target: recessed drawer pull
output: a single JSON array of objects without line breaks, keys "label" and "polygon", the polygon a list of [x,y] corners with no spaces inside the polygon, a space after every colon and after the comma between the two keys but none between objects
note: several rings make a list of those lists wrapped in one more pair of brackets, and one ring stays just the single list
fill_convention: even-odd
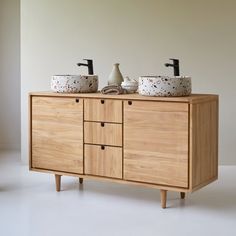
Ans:
[{"label": "recessed drawer pull", "polygon": [[105,150],[105,146],[102,145],[101,148],[103,150]]},{"label": "recessed drawer pull", "polygon": [[76,103],[79,103],[79,98],[77,98],[75,99]]},{"label": "recessed drawer pull", "polygon": [[101,127],[104,127],[105,125],[105,123],[103,122],[101,122]]},{"label": "recessed drawer pull", "polygon": [[103,100],[101,100],[101,104],[104,104],[106,102]]},{"label": "recessed drawer pull", "polygon": [[132,105],[132,101],[128,101],[128,105]]}]

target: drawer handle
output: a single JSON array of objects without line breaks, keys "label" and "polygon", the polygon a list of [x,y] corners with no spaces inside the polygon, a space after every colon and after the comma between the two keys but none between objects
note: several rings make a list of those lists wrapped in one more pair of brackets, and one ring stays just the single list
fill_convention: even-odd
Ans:
[{"label": "drawer handle", "polygon": [[103,144],[101,147],[101,150],[105,150],[105,146]]},{"label": "drawer handle", "polygon": [[105,123],[103,122],[101,122],[101,127],[104,127],[105,125]]},{"label": "drawer handle", "polygon": [[79,103],[79,98],[77,98],[75,99],[76,103]]},{"label": "drawer handle", "polygon": [[101,104],[104,104],[106,102],[103,100],[101,100]]},{"label": "drawer handle", "polygon": [[128,101],[128,105],[132,105],[132,101]]}]

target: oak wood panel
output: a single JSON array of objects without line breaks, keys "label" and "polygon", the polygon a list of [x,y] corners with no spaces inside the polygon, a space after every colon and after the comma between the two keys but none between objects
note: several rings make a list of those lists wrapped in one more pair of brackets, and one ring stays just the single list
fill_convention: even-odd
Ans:
[{"label": "oak wood panel", "polygon": [[96,145],[85,145],[85,174],[88,174],[102,176],[117,178],[122,178],[122,148],[105,146],[103,151],[102,146]]},{"label": "oak wood panel", "polygon": [[178,97],[160,97],[144,96],[137,94],[139,93],[130,94],[110,95],[106,95],[99,93],[101,92],[93,93],[56,93],[48,91],[44,91],[46,92],[33,92],[29,94],[33,95],[42,96],[64,97],[76,97],[85,98],[102,99],[123,100],[132,100],[149,101],[153,101],[174,102],[193,103],[197,103],[204,102],[214,100],[217,96],[218,95],[210,94],[191,94],[190,96]]},{"label": "oak wood panel", "polygon": [[215,99],[215,101],[203,103],[198,104],[190,105],[190,150],[191,150],[190,155],[190,187],[193,189],[199,186],[204,186],[205,181],[207,183],[216,179],[218,175],[218,99]]},{"label": "oak wood panel", "polygon": [[99,176],[82,174],[77,174],[68,172],[56,171],[44,169],[35,168],[31,168],[31,171],[35,171],[40,173],[59,174],[64,176],[81,177],[81,178],[94,180],[107,182],[111,182],[121,184],[126,184],[130,185],[147,187],[155,189],[164,189],[172,191],[180,192],[191,192],[191,190],[187,188],[177,187],[160,185],[156,184],[140,182],[136,181],[132,181],[121,179],[114,178],[110,177]]},{"label": "oak wood panel", "polygon": [[33,168],[32,167],[32,97],[29,93],[28,100],[28,149],[29,169]]},{"label": "oak wood panel", "polygon": [[74,98],[37,97],[33,96],[32,99],[32,168],[39,168],[78,173],[83,173],[83,99],[80,99],[79,103],[76,103]]},{"label": "oak wood panel", "polygon": [[[211,183],[217,180],[218,178],[218,176],[216,176],[208,180],[203,182],[203,183],[196,185],[198,186],[192,187],[191,179],[190,181],[190,185],[189,192],[193,192],[198,190]],[[191,175],[190,176],[191,178]]]},{"label": "oak wood panel", "polygon": [[85,99],[84,104],[85,107],[84,112],[84,117],[85,121],[92,121],[111,122],[122,123],[122,102],[121,100],[103,99]]},{"label": "oak wood panel", "polygon": [[188,104],[182,103],[173,103],[151,102],[133,101],[132,105],[128,105],[128,102],[124,102],[124,178],[127,180],[131,180],[143,182],[175,186],[187,188],[188,186]]},{"label": "oak wood panel", "polygon": [[122,124],[105,123],[91,122],[84,122],[84,143],[95,144],[111,145],[115,146],[122,146]]}]

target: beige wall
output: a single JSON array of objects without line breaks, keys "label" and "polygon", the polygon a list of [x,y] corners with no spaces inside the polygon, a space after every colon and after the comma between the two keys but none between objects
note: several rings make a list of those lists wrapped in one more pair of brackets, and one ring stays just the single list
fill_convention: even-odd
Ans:
[{"label": "beige wall", "polygon": [[20,149],[20,0],[0,0],[0,149]]},{"label": "beige wall", "polygon": [[22,111],[22,160],[27,161],[27,92],[32,91],[49,90],[50,75],[57,74],[84,73],[75,65],[83,58],[90,58],[94,59],[95,72],[100,76],[100,87],[105,85],[113,63],[119,62],[122,73],[137,79],[139,75],[154,74],[171,74],[171,69],[163,67],[169,57],[180,58],[181,74],[193,76],[193,91],[199,93],[216,93],[220,95],[220,163],[227,164],[236,164],[235,154],[236,126],[234,122],[236,118],[235,97],[236,80],[235,75],[236,51],[236,34],[235,30],[236,20],[235,13],[236,1],[232,0],[175,0],[59,0],[21,0],[21,13],[22,40],[21,47],[22,53],[21,57],[22,63],[22,93],[21,97]]}]

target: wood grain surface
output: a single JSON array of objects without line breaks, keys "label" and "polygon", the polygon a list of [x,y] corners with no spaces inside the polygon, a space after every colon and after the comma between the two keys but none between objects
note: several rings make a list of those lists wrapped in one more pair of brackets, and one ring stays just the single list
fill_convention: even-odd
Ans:
[{"label": "wood grain surface", "polygon": [[99,122],[84,122],[84,139],[85,143],[92,144],[101,144],[105,145],[122,146],[122,124],[118,124]]},{"label": "wood grain surface", "polygon": [[121,100],[103,99],[85,99],[84,104],[85,107],[84,112],[84,117],[85,121],[94,121],[109,122],[122,123],[122,102]]},{"label": "wood grain surface", "polygon": [[105,146],[104,147],[97,145],[85,145],[85,174],[95,175],[102,176],[117,178],[122,178],[122,148]]},{"label": "wood grain surface", "polygon": [[83,99],[80,99],[79,103],[76,102],[74,98],[34,97],[32,99],[32,167],[62,171],[66,171],[76,173],[83,173]]},{"label": "wood grain surface", "polygon": [[204,186],[204,182],[206,184],[218,178],[218,173],[218,99],[214,100],[216,101],[206,103],[194,104],[190,106],[190,163],[191,167],[190,172],[190,185],[192,189]]},{"label": "wood grain surface", "polygon": [[126,101],[124,104],[124,178],[128,180],[167,185],[182,187],[188,188],[188,104],[176,103],[148,102],[135,101],[130,106]]}]

